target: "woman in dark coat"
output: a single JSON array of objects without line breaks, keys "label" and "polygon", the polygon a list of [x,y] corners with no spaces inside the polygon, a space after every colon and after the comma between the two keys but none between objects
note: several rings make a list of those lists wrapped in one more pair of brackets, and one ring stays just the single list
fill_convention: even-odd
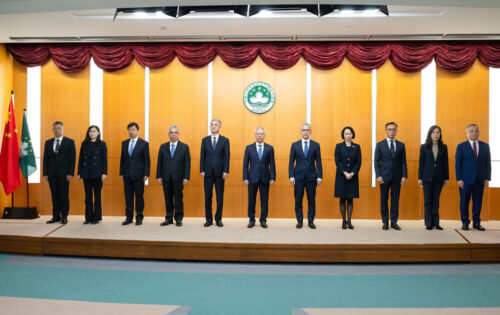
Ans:
[{"label": "woman in dark coat", "polygon": [[353,229],[351,222],[353,207],[353,198],[359,198],[359,184],[358,175],[361,165],[361,151],[360,146],[352,142],[355,137],[355,133],[352,127],[347,127],[343,128],[341,135],[344,140],[345,141],[337,144],[335,150],[335,161],[337,167],[335,185],[335,197],[340,199],[340,209],[343,221],[342,224],[342,229]]},{"label": "woman in dark coat", "polygon": [[421,144],[419,161],[418,184],[423,187],[424,193],[424,220],[427,230],[431,230],[435,227],[438,231],[443,229],[439,224],[439,200],[442,187],[448,183],[449,177],[449,168],[447,147],[442,140],[441,128],[435,124],[429,129],[425,144]]},{"label": "woman in dark coat", "polygon": [[78,167],[78,180],[83,179],[85,192],[85,203],[86,207],[85,212],[85,219],[84,224],[96,224],[102,220],[101,192],[104,180],[106,179],[107,173],[107,150],[106,143],[100,139],[100,131],[98,126],[93,125],[88,128],[85,139],[82,143],[80,151]]}]

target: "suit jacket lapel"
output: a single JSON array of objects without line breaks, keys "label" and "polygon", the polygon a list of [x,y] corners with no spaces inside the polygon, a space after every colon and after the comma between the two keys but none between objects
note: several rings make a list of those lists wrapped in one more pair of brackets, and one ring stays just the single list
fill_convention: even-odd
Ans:
[{"label": "suit jacket lapel", "polygon": [[[298,142],[299,150],[304,158],[304,159],[308,159],[307,158],[305,155],[303,148],[302,139]],[[309,142],[308,149],[308,154],[310,150],[310,144]],[[309,139],[308,141],[310,142]]]}]

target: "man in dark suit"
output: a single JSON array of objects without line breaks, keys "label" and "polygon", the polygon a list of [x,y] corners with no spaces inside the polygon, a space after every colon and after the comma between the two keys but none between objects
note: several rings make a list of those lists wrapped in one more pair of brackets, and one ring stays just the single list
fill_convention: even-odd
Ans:
[{"label": "man in dark suit", "polygon": [[261,227],[267,228],[268,203],[269,191],[269,187],[274,184],[276,177],[274,151],[272,146],[264,143],[265,133],[265,129],[259,126],[255,131],[255,136],[256,142],[249,145],[245,148],[243,167],[243,180],[245,185],[248,186],[248,209],[249,223],[247,227],[251,228],[255,226],[255,211],[257,191],[260,191],[261,210],[260,221]]},{"label": "man in dark suit", "polygon": [[298,222],[296,228],[300,229],[303,225],[303,211],[302,202],[305,188],[307,194],[308,204],[308,226],[312,229],[317,229],[314,223],[315,211],[315,201],[316,187],[320,185],[322,180],[322,165],[321,160],[320,145],[310,138],[312,131],[310,123],[302,123],[301,130],[302,139],[292,144],[290,153],[289,164],[289,175],[290,183],[294,185],[295,203],[295,209],[296,217]]},{"label": "man in dark suit", "polygon": [[175,218],[176,226],[182,226],[183,213],[183,186],[187,184],[190,178],[191,159],[188,145],[179,141],[180,129],[175,125],[169,127],[168,132],[170,141],[161,145],[158,153],[157,172],[156,177],[159,184],[163,186],[164,195],[166,207],[166,212],[165,221],[160,224],[162,226],[172,225]]},{"label": "man in dark suit", "polygon": [[491,179],[491,157],[489,145],[486,142],[478,141],[479,135],[479,127],[475,124],[471,124],[466,128],[468,140],[459,144],[456,151],[455,158],[455,167],[457,183],[459,187],[460,199],[460,208],[462,224],[462,230],[468,230],[470,221],[469,218],[469,204],[471,196],[473,201],[472,211],[473,227],[480,231],[485,231],[485,228],[480,225],[481,220],[480,215],[482,203],[483,191],[485,187]]},{"label": "man in dark suit", "polygon": [[53,129],[54,137],[45,142],[43,160],[43,174],[44,178],[49,184],[51,192],[53,208],[53,214],[52,219],[46,222],[49,224],[61,221],[62,224],[66,224],[69,211],[69,183],[74,175],[76,160],[76,150],[74,140],[63,136],[64,132],[64,126],[62,122],[57,121],[53,123]]},{"label": "man in dark suit", "polygon": [[125,211],[126,215],[126,219],[122,223],[122,225],[127,225],[133,222],[134,206],[134,194],[135,197],[136,225],[141,225],[143,220],[144,202],[144,183],[149,178],[150,172],[150,162],[149,143],[138,137],[139,127],[137,123],[133,122],[127,125],[128,134],[130,138],[122,142],[121,156],[120,161],[120,176],[124,182],[126,207]]},{"label": "man in dark suit", "polygon": [[389,191],[391,196],[391,204],[390,213],[391,227],[398,231],[402,228],[397,224],[398,218],[398,212],[400,191],[401,185],[405,185],[407,178],[407,169],[405,145],[402,142],[395,140],[398,125],[393,122],[388,122],[385,126],[387,138],[377,143],[375,150],[374,161],[374,165],[377,181],[380,185],[381,203],[381,213],[383,224],[383,230],[389,230],[389,209],[388,205]]},{"label": "man in dark suit", "polygon": [[213,225],[212,202],[213,188],[215,184],[217,207],[215,218],[216,224],[219,228],[223,226],[222,219],[224,188],[224,182],[227,177],[229,172],[230,152],[230,147],[229,140],[225,137],[219,134],[221,126],[221,120],[213,118],[210,124],[211,135],[202,139],[200,159],[200,171],[201,175],[204,180],[205,200],[205,209],[206,221],[204,225],[206,227]]}]

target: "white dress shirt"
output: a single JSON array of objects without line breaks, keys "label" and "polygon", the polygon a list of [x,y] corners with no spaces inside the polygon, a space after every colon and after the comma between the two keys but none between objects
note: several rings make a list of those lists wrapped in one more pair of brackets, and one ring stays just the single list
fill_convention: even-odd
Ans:
[{"label": "white dress shirt", "polygon": [[135,150],[135,145],[137,145],[137,143],[138,137],[134,138],[130,138],[128,149],[128,152],[130,152],[130,149],[132,145],[133,142],[134,144],[134,148]]},{"label": "white dress shirt", "polygon": [[392,140],[390,138],[386,138],[389,148],[390,150],[391,146],[391,141],[395,141],[394,142],[394,149],[396,153],[396,139],[392,139]]},{"label": "white dress shirt", "polygon": [[55,138],[53,146],[53,151],[56,152],[57,139],[58,141],[59,139],[59,147],[62,143],[63,136],[59,137],[61,138]]},{"label": "white dress shirt", "polygon": [[474,141],[476,144],[477,155],[479,156],[479,144],[477,140],[475,141],[469,140],[469,142],[471,146],[472,150],[474,150]]}]

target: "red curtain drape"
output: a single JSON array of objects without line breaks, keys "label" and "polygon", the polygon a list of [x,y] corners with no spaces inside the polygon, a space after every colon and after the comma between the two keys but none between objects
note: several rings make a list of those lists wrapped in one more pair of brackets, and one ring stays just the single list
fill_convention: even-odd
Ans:
[{"label": "red curtain drape", "polygon": [[461,72],[470,68],[477,58],[488,67],[500,67],[500,42],[474,41],[476,42],[263,42],[241,43],[124,43],[102,44],[8,44],[9,51],[19,63],[28,67],[42,65],[51,58],[60,69],[66,72],[77,72],[85,69],[92,56],[97,65],[105,71],[116,71],[127,67],[134,59],[140,64],[154,69],[166,66],[176,57],[188,68],[200,68],[206,66],[218,55],[228,66],[235,68],[245,68],[251,65],[259,55],[268,66],[278,70],[287,69],[296,64],[301,57],[317,69],[332,69],[338,67],[346,57],[356,67],[363,70],[372,70],[381,66],[389,59],[399,71],[410,72],[419,71],[426,67],[434,58],[438,66],[448,71]]}]

